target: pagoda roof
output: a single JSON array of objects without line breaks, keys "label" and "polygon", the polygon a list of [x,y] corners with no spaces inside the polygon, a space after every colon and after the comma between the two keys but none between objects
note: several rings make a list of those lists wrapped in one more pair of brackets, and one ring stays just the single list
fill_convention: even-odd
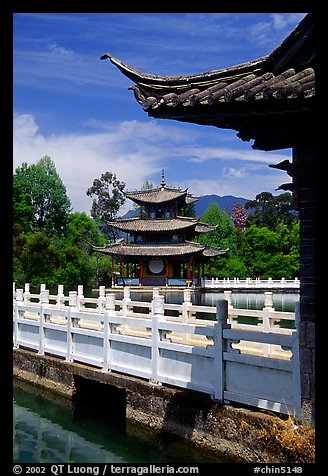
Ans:
[{"label": "pagoda roof", "polygon": [[209,232],[214,231],[216,230],[218,225],[210,225],[200,222],[196,225],[195,232],[198,233],[205,233]]},{"label": "pagoda roof", "polygon": [[159,204],[172,201],[179,200],[187,196],[187,190],[182,190],[178,188],[174,188],[165,186],[161,187],[154,188],[150,190],[129,192],[125,192],[125,196],[135,202],[139,204]]},{"label": "pagoda roof", "polygon": [[114,256],[139,257],[156,257],[160,258],[169,257],[179,257],[187,255],[203,254],[203,256],[212,257],[221,255],[226,253],[229,249],[223,250],[218,248],[210,247],[200,243],[187,241],[179,244],[134,244],[122,242],[113,243],[103,247],[97,247],[93,246],[93,250]]},{"label": "pagoda roof", "polygon": [[199,222],[200,219],[188,217],[179,217],[172,219],[154,219],[148,220],[139,218],[135,218],[122,220],[118,220],[114,222],[108,222],[109,225],[117,229],[128,233],[133,232],[133,233],[148,232],[171,232],[185,230],[194,228],[196,233],[203,233],[215,230],[218,226],[210,226]]},{"label": "pagoda roof", "polygon": [[299,24],[282,43],[268,55],[234,66],[191,75],[161,76],[142,72],[126,64],[108,53],[102,55],[101,59],[109,59],[121,72],[136,84],[132,87],[136,100],[151,117],[164,118],[236,130],[240,139],[248,141],[254,139],[253,149],[270,150],[291,147],[314,131],[315,115],[314,101],[315,97],[314,27],[314,14],[307,14]]}]

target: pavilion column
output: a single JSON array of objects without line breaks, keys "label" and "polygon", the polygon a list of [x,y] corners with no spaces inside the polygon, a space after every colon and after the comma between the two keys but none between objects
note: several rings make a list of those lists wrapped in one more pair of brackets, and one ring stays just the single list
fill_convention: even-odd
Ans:
[{"label": "pavilion column", "polygon": [[190,279],[190,261],[188,261],[187,264],[187,278]]},{"label": "pavilion column", "polygon": [[314,179],[315,161],[314,163],[315,151],[313,145],[307,144],[303,144],[293,148],[293,165],[295,168],[295,179],[293,180],[296,185],[297,191],[296,191],[300,214],[300,313],[298,326],[299,330],[300,340],[299,348],[301,372],[301,393],[302,419],[305,421],[314,422],[315,404],[315,304],[316,298],[315,275],[316,271],[315,260],[315,245],[316,241],[315,230],[315,188]]}]

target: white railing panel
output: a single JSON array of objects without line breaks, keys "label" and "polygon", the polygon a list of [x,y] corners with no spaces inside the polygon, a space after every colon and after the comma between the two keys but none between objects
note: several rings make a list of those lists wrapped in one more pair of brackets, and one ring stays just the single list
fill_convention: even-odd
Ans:
[{"label": "white railing panel", "polygon": [[53,328],[45,328],[44,339],[43,343],[44,345],[44,351],[55,353],[57,352],[66,352],[67,344],[67,329],[65,328],[59,330]]},{"label": "white railing panel", "polygon": [[294,406],[283,403],[275,402],[271,400],[238,394],[228,391],[224,391],[224,397],[226,402],[231,402],[229,401],[235,402],[254,407],[259,408],[273,412],[276,412],[291,415],[296,415],[294,410]]},{"label": "white railing panel", "polygon": [[111,360],[110,367],[114,369],[119,367],[123,372],[138,376],[146,376],[151,379],[151,362],[152,350],[150,346],[138,345],[141,342],[139,338],[138,344],[129,342],[116,340],[111,342]]},{"label": "white railing panel", "polygon": [[[184,290],[184,301],[182,305],[164,304],[164,297],[159,295],[159,289],[154,289],[152,303],[141,303],[130,300],[129,289],[124,289],[124,299],[116,301],[114,293],[106,295],[102,288],[99,297],[93,300],[84,298],[82,286],[78,291],[71,291],[67,299],[59,286],[58,296],[50,296],[43,284],[40,295],[31,295],[27,284],[24,295],[22,288],[15,291],[13,338],[15,348],[21,346],[36,350],[41,354],[46,352],[63,357],[68,361],[78,361],[107,370],[113,370],[160,383],[191,389],[210,394],[216,401],[223,402],[232,401],[300,416],[300,366],[298,350],[298,330],[281,329],[275,325],[281,319],[293,319],[293,313],[276,312],[272,306],[272,293],[267,293],[264,310],[249,310],[233,309],[229,299],[230,291],[225,291],[228,300],[218,300],[216,307],[196,306],[191,303],[190,291]],[[237,315],[253,316],[255,325],[237,324],[232,318]],[[197,314],[216,314],[213,320],[195,318]],[[174,311],[176,316],[169,316],[164,313]],[[142,308],[147,311],[143,313],[136,308]],[[49,305],[49,298],[55,303]]]},{"label": "white railing panel", "polygon": [[232,362],[226,361],[226,390],[241,395],[254,397],[284,404],[293,404],[293,388],[291,378],[291,372],[264,367],[257,366],[239,362]]},{"label": "white railing panel", "polygon": [[87,359],[93,358],[95,361],[99,362],[102,367],[103,361],[103,340],[102,336],[98,337],[90,335],[82,334],[74,332],[72,334],[72,350],[71,357],[73,360],[77,356],[82,356]]},{"label": "white railing panel", "polygon": [[34,349],[38,347],[39,343],[39,328],[38,323],[28,323],[20,322],[18,324],[17,341],[17,345],[29,346],[33,346]]},{"label": "white railing panel", "polygon": [[198,354],[178,352],[174,350],[161,349],[158,368],[158,376],[161,381],[165,380],[167,384],[168,382],[175,386],[177,381],[188,383],[188,388],[201,389],[204,393],[214,394],[213,368],[214,364],[214,359],[210,357],[202,356]]}]

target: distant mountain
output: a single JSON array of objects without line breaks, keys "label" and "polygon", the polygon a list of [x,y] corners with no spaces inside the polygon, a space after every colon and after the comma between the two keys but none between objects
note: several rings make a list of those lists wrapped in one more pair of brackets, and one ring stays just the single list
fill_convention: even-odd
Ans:
[{"label": "distant mountain", "polygon": [[[230,195],[221,196],[213,194],[214,195],[205,195],[201,196],[197,202],[195,202],[195,213],[197,217],[202,216],[208,207],[212,203],[216,203],[222,210],[226,210],[230,215],[234,206],[236,202],[240,202],[243,205],[250,200],[242,197],[237,197]],[[126,219],[135,217],[137,213],[136,210],[131,209],[122,218]]]},{"label": "distant mountain", "polygon": [[197,202],[195,202],[195,213],[197,217],[202,216],[207,209],[211,203],[216,203],[222,210],[226,210],[230,215],[234,206],[236,202],[240,202],[243,205],[250,200],[242,197],[236,197],[231,195],[219,196],[214,194],[212,195],[205,195],[201,196]]}]

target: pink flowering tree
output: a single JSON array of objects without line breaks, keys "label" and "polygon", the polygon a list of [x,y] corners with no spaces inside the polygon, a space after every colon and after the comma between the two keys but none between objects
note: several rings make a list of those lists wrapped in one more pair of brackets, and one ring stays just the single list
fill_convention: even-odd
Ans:
[{"label": "pink flowering tree", "polygon": [[236,228],[238,235],[245,231],[246,229],[246,225],[247,213],[245,208],[240,202],[236,202],[232,210],[232,213],[231,218]]}]

